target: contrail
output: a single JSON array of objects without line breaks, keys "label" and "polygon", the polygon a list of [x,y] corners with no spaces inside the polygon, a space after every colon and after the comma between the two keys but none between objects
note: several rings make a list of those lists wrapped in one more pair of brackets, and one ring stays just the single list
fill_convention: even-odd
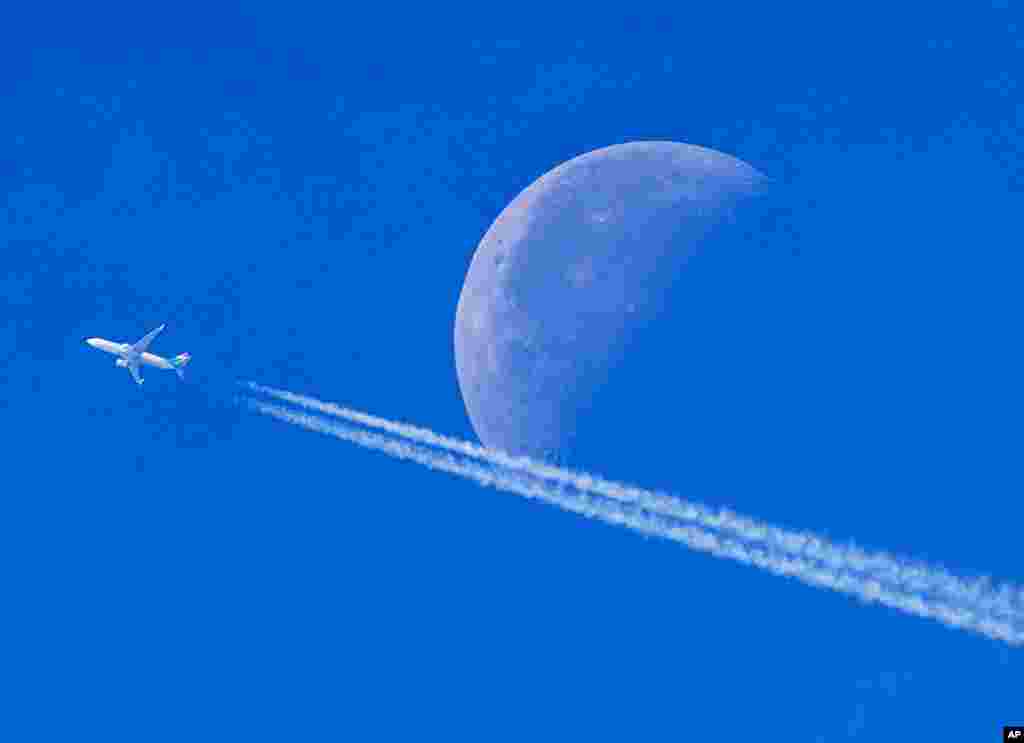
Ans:
[{"label": "contrail", "polygon": [[[835,568],[797,554],[780,554],[763,541],[750,543],[668,514],[648,510],[638,503],[629,503],[563,482],[561,487],[524,471],[505,468],[451,450],[440,451],[393,434],[373,433],[342,422],[247,398],[245,402],[250,409],[297,426],[471,480],[477,483],[542,501],[575,513],[632,529],[641,533],[674,541],[701,552],[760,568],[774,574],[792,577],[808,585],[832,590],[940,622],[948,626],[975,632],[1012,645],[1024,645],[1024,618],[1020,613],[994,612],[984,603],[962,606],[952,605],[931,596],[907,591],[887,585],[870,575],[862,575],[850,566]],[[574,494],[566,492],[566,484],[579,491]]]},{"label": "contrail", "polygon": [[398,436],[410,441],[487,462],[495,466],[568,485],[582,491],[631,504],[706,528],[731,534],[745,541],[760,543],[773,550],[801,556],[837,570],[854,570],[904,592],[929,595],[959,605],[969,605],[1006,617],[1024,617],[1024,590],[1005,585],[994,588],[988,578],[964,579],[941,568],[879,552],[870,553],[854,545],[835,545],[814,534],[786,530],[745,517],[726,509],[715,510],[662,493],[629,486],[521,457],[516,457],[408,424],[389,420],[298,394],[249,382],[245,385],[252,391],[329,416]]}]

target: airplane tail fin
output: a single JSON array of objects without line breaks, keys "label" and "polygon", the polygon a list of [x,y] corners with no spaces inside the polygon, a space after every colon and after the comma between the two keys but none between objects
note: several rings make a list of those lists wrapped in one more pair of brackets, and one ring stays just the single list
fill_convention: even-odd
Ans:
[{"label": "airplane tail fin", "polygon": [[190,362],[192,357],[189,353],[182,353],[172,359],[171,363],[180,379],[184,379],[184,367]]}]

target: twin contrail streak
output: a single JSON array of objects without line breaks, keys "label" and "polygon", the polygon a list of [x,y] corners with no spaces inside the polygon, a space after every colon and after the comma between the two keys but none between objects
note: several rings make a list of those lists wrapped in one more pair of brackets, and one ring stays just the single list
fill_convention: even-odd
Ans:
[{"label": "twin contrail streak", "polygon": [[285,391],[249,384],[252,391],[317,412],[316,416],[250,398],[245,401],[252,410],[292,424],[508,492],[543,501],[575,513],[680,543],[695,550],[746,564],[811,585],[851,595],[1015,645],[1024,644],[1024,592],[1012,586],[993,588],[987,580],[967,581],[937,568],[879,553],[874,555],[852,546],[837,546],[815,535],[791,532],[722,510],[716,511],[668,496],[497,452],[423,429],[377,417]]},{"label": "twin contrail streak", "polygon": [[782,552],[799,555],[837,569],[850,569],[869,574],[888,585],[894,585],[907,592],[932,594],[955,603],[966,603],[1009,615],[1024,616],[1024,591],[1007,586],[995,588],[985,579],[965,580],[940,568],[881,553],[871,553],[852,545],[835,545],[813,534],[790,531],[756,521],[724,509],[717,511],[664,494],[629,486],[500,452],[404,423],[400,423],[286,391],[249,383],[248,387],[255,392],[329,416],[398,436],[407,440],[485,461],[502,468],[525,472],[533,476],[569,485],[578,489],[661,513],[714,530],[730,533],[744,540],[762,543]]}]

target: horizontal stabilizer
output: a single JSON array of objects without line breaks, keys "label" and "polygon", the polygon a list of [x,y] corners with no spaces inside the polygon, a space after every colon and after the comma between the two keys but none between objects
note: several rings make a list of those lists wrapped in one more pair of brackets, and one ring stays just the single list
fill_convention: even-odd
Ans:
[{"label": "horizontal stabilizer", "polygon": [[182,353],[172,359],[171,363],[180,379],[184,380],[184,367],[190,362],[192,357],[189,353]]}]

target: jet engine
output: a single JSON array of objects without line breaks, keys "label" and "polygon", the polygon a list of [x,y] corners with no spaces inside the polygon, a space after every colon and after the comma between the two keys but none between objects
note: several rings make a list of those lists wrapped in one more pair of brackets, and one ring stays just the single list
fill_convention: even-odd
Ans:
[{"label": "jet engine", "polygon": [[124,359],[120,359],[120,358],[115,361],[115,366],[120,368],[124,368],[128,366],[127,361]]}]

